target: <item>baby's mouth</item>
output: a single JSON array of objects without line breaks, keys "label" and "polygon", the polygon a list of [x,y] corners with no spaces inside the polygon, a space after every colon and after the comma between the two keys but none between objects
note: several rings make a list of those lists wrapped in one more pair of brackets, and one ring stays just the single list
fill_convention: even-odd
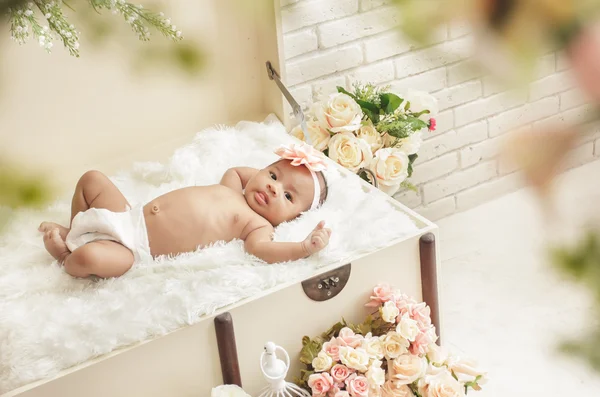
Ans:
[{"label": "baby's mouth", "polygon": [[267,205],[269,201],[268,195],[265,193],[260,191],[255,193],[255,197],[258,202],[263,205]]}]

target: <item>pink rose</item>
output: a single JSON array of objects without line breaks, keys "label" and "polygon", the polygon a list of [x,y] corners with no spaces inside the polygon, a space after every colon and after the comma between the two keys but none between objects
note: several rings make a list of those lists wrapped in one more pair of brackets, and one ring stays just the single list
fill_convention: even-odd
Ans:
[{"label": "pink rose", "polygon": [[433,132],[434,131],[436,130],[437,123],[435,118],[431,118],[429,124],[428,129]]},{"label": "pink rose", "polygon": [[409,306],[408,311],[409,316],[418,323],[419,328],[423,329],[431,327],[431,316],[430,318],[431,311],[424,301],[420,303]]},{"label": "pink rose", "polygon": [[350,394],[346,391],[339,391],[332,397],[350,397]]},{"label": "pink rose", "polygon": [[334,384],[327,394],[328,396],[332,397],[338,394],[341,390],[341,388],[345,385],[342,383],[338,383],[340,384]]},{"label": "pink rose", "polygon": [[409,350],[411,354],[420,356],[425,355],[428,351],[429,343],[433,343],[432,336],[430,332],[419,332],[415,339],[415,341],[411,343]]},{"label": "pink rose", "polygon": [[337,339],[340,346],[346,346],[356,348],[360,346],[364,337],[360,335],[355,334],[350,328],[346,327],[339,331],[339,335]]},{"label": "pink rose", "polygon": [[341,364],[337,364],[335,365],[334,365],[330,372],[333,379],[336,383],[340,383],[345,381],[354,371],[350,370],[347,366]]},{"label": "pink rose", "polygon": [[340,348],[339,342],[336,338],[332,337],[330,341],[323,344],[322,350],[334,360],[332,361],[340,361],[339,356],[339,346]]},{"label": "pink rose", "polygon": [[351,376],[347,378],[345,382],[347,391],[349,392],[350,396],[355,397],[368,397],[369,388],[369,384],[367,378],[363,376],[357,376],[356,374],[352,374]]},{"label": "pink rose", "polygon": [[332,377],[326,372],[316,374],[312,374],[309,378],[308,385],[311,389],[314,396],[322,396],[326,394],[332,387],[334,383]]},{"label": "pink rose", "polygon": [[399,318],[409,312],[411,306],[417,304],[417,302],[413,299],[404,294],[394,295],[394,301],[396,305],[396,306],[400,312]]},{"label": "pink rose", "polygon": [[388,284],[379,284],[373,289],[373,294],[370,298],[371,300],[366,306],[372,307],[376,307],[392,299],[393,293],[391,286]]}]

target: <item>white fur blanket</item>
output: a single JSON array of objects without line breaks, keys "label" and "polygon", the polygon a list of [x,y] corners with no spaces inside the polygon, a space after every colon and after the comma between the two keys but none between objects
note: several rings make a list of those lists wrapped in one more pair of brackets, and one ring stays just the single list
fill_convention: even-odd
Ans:
[{"label": "white fur blanket", "polygon": [[[283,264],[267,265],[244,252],[240,241],[217,245],[197,252],[161,260],[151,266],[134,268],[120,278],[104,280],[76,279],[69,276],[45,251],[36,226],[44,219],[68,224],[70,203],[66,200],[56,203],[44,211],[18,211],[0,239],[0,394],[32,381],[53,376],[61,370],[124,346],[157,336],[199,321],[202,315],[285,282],[306,277],[319,265],[340,262],[357,251],[370,251],[385,245],[391,240],[416,230],[414,223],[404,214],[394,209],[379,192],[365,194],[357,178],[344,176],[335,166],[326,172],[330,196],[322,207],[276,229],[275,239],[279,241],[302,241],[322,218],[333,231],[330,243],[326,250],[313,258]],[[145,202],[168,191],[186,186],[218,183],[225,169],[242,165],[262,168],[278,158],[272,152],[280,143],[292,141],[280,123],[263,124],[242,122],[235,128],[212,128],[198,134],[192,143],[177,150],[167,164],[139,163],[113,179],[131,203]]]}]

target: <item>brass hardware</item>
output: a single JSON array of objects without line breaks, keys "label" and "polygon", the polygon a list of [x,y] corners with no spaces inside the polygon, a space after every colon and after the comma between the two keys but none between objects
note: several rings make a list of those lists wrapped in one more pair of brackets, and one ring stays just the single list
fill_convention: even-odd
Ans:
[{"label": "brass hardware", "polygon": [[311,278],[302,282],[302,286],[305,293],[309,298],[315,301],[325,301],[338,295],[343,289],[347,283],[351,272],[351,264],[349,263],[336,269]]}]

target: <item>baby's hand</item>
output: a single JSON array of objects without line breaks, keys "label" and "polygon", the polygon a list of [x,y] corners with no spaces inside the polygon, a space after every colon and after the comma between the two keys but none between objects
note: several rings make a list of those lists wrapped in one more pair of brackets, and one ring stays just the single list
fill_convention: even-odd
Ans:
[{"label": "baby's hand", "polygon": [[325,248],[328,244],[331,233],[331,229],[325,228],[325,222],[321,221],[305,240],[301,243],[304,249],[308,256],[309,256]]}]

